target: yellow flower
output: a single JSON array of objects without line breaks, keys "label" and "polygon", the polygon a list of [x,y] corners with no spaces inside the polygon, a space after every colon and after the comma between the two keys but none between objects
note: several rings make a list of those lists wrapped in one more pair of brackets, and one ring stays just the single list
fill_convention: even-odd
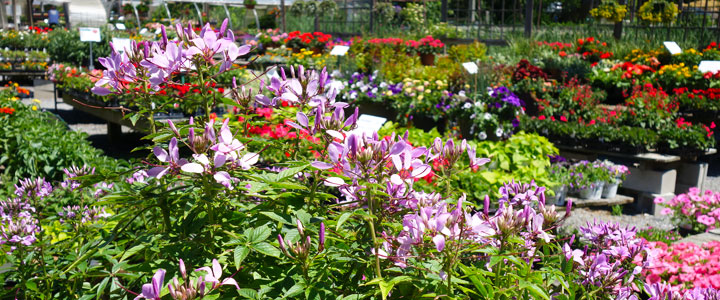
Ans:
[{"label": "yellow flower", "polygon": [[42,102],[38,99],[33,99],[32,101],[36,103],[40,103]]},{"label": "yellow flower", "polygon": [[424,93],[430,93],[433,91],[429,89],[428,89],[424,91],[426,92]]},{"label": "yellow flower", "polygon": [[38,109],[36,105],[33,105],[32,108],[33,111],[36,111]]},{"label": "yellow flower", "polygon": [[423,100],[424,96],[422,95],[420,95],[416,98],[419,100]]}]

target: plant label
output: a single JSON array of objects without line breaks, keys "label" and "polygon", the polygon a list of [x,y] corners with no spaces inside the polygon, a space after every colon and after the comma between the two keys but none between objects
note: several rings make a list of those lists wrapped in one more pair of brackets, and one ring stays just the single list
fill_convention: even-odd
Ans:
[{"label": "plant label", "polygon": [[478,66],[473,62],[466,62],[461,65],[466,69],[469,74],[476,74],[478,71]]},{"label": "plant label", "polygon": [[128,38],[117,38],[113,37],[112,40],[113,46],[115,50],[119,53],[130,53],[132,49],[131,40]]},{"label": "plant label", "polygon": [[101,33],[100,28],[90,27],[80,27],[79,30],[80,36],[80,40],[84,42],[101,42]]},{"label": "plant label", "polygon": [[662,44],[664,44],[666,48],[670,53],[672,55],[678,54],[682,53],[682,49],[680,47],[676,42],[672,41],[666,41]]},{"label": "plant label", "polygon": [[348,46],[347,46],[338,45],[333,47],[330,53],[330,55],[339,56],[345,56],[348,51],[350,47]]},{"label": "plant label", "polygon": [[122,23],[116,23],[115,26],[118,30],[126,30],[126,26]]},{"label": "plant label", "polygon": [[355,134],[360,134],[364,133],[367,134],[371,134],[379,130],[386,121],[388,119],[381,117],[371,115],[363,114],[359,116],[359,117],[356,123],[358,127],[351,132]]},{"label": "plant label", "polygon": [[698,70],[703,73],[712,72],[710,73],[715,73],[719,71],[720,71],[720,61],[701,61],[698,67]]}]

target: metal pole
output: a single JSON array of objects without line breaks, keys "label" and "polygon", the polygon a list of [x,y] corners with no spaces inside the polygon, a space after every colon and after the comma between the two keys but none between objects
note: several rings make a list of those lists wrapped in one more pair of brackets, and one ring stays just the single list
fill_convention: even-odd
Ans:
[{"label": "metal pole", "polygon": [[286,29],[286,13],[285,0],[280,0],[281,12],[281,28],[282,32],[287,32]]},{"label": "metal pole", "polygon": [[69,15],[70,12],[69,7],[69,3],[65,2],[64,4],[63,2],[64,17],[66,24],[66,29],[69,30],[71,29],[71,25]]},{"label": "metal pole", "polygon": [[15,30],[19,30],[19,19],[17,15],[17,11],[16,0],[12,0],[11,4],[12,6],[12,12],[14,28]]},{"label": "metal pole", "polygon": [[[617,22],[614,24],[613,35],[616,40],[620,40],[622,38],[623,20],[619,21],[621,22]],[[626,4],[625,3],[625,0],[619,0],[619,4],[622,5]]]},{"label": "metal pole", "polygon": [[141,24],[138,11],[136,7],[136,5],[131,5],[133,8],[135,16],[136,16],[137,26],[138,30],[141,26]]},{"label": "metal pole", "polygon": [[533,0],[528,0],[526,1],[525,14],[525,26],[524,31],[525,37],[531,37],[532,33],[532,24],[533,4]]},{"label": "metal pole", "polygon": [[27,5],[27,8],[29,24],[31,27],[34,26],[34,22],[32,0],[28,0],[26,1]]},{"label": "metal pole", "polygon": [[256,26],[258,31],[260,30],[259,19],[255,8],[252,9],[256,23]]},{"label": "metal pole", "polygon": [[448,0],[442,0],[441,5],[441,21],[443,22],[447,22],[448,12]]},{"label": "metal pole", "polygon": [[172,18],[167,2],[163,2],[165,9],[169,19],[172,20]]},{"label": "metal pole", "polygon": [[93,55],[93,46],[92,48],[93,42],[89,42],[90,45],[89,46],[90,53],[89,54],[89,65],[88,67],[90,71],[94,70]]},{"label": "metal pole", "polygon": [[7,6],[3,0],[2,2],[2,9],[0,9],[0,16],[1,20],[0,20],[2,27],[2,29],[8,29],[7,16],[6,9],[7,11]]},{"label": "metal pole", "polygon": [[223,7],[226,13],[226,15],[228,19],[230,28],[232,29],[233,27],[231,16],[228,9],[226,4],[223,4]]},{"label": "metal pole", "polygon": [[196,10],[199,20],[199,26],[202,26],[203,21],[202,14],[197,4],[197,3],[194,2],[193,4]]}]

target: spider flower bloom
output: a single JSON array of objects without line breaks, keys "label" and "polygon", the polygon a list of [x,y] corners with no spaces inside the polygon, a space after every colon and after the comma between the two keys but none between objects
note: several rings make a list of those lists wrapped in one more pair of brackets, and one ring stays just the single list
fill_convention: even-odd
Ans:
[{"label": "spider flower bloom", "polygon": [[128,85],[137,81],[137,71],[135,66],[124,52],[120,53],[113,51],[109,57],[99,58],[99,62],[107,69],[103,71],[103,77],[95,83],[95,87],[91,89],[92,93],[103,96],[114,92],[104,86],[109,86],[117,92],[122,92]]}]

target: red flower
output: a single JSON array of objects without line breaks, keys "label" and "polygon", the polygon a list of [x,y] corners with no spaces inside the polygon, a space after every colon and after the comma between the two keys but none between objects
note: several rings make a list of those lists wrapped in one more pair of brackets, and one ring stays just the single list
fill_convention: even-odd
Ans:
[{"label": "red flower", "polygon": [[560,57],[564,57],[568,55],[567,54],[565,51],[561,51],[558,53]]},{"label": "red flower", "polygon": [[564,115],[560,117],[560,120],[564,122],[567,122],[567,119]]},{"label": "red flower", "polygon": [[544,120],[547,118],[543,115],[542,115],[538,117],[538,120]]}]

